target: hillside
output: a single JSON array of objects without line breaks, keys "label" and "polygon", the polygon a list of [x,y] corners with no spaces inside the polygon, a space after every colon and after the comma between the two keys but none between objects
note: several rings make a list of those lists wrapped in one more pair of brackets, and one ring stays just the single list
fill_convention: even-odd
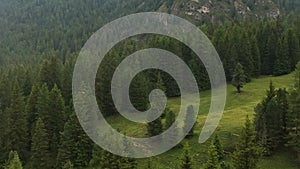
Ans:
[{"label": "hillside", "polygon": [[[279,77],[264,77],[252,80],[254,81],[246,85],[241,94],[237,94],[235,89],[232,85],[228,84],[227,100],[225,110],[222,118],[217,130],[214,134],[218,134],[222,141],[224,146],[224,150],[230,154],[234,150],[236,141],[237,141],[240,129],[244,122],[246,115],[249,115],[253,120],[254,108],[265,96],[266,91],[271,80],[276,88],[290,88],[294,81],[294,76],[291,74]],[[201,100],[200,111],[198,118],[198,125],[195,130],[195,136],[191,139],[185,140],[182,142],[189,142],[197,165],[201,166],[206,160],[207,148],[210,144],[210,140],[203,144],[198,144],[198,139],[201,128],[203,126],[210,103],[210,91],[205,91],[200,93]],[[283,149],[276,152],[274,156],[265,158],[259,162],[259,167],[265,169],[297,169],[298,164],[297,163],[294,155],[285,149]],[[114,117],[116,116],[107,119],[115,129],[121,129],[121,131],[131,136],[137,136],[142,137],[146,135],[146,127],[142,125],[138,125],[134,123],[130,123],[122,117]],[[153,158],[154,163],[162,169],[174,169],[178,163],[178,159],[182,153],[182,149],[175,149]],[[180,99],[174,98],[169,100],[169,105],[172,110],[177,110],[180,105]],[[143,160],[139,160],[139,164],[142,169],[147,163],[147,159]],[[142,131],[141,128],[145,128]]]},{"label": "hillside", "polygon": [[89,0],[83,1],[79,0],[69,1],[52,0],[54,1],[40,0],[0,0],[0,65],[4,65],[14,63],[34,63],[38,62],[42,59],[49,58],[54,55],[65,61],[66,59],[76,55],[88,38],[105,23],[122,16],[138,12],[157,11],[168,12],[188,19],[197,24],[217,24],[229,22],[237,22],[245,19],[250,20],[275,18],[279,15],[286,16],[290,13],[298,14],[299,10],[295,6],[297,1],[292,0],[288,1],[276,0],[271,1],[267,0],[221,0],[154,0],[149,1],[139,0],[130,0],[126,1],[120,0]]}]

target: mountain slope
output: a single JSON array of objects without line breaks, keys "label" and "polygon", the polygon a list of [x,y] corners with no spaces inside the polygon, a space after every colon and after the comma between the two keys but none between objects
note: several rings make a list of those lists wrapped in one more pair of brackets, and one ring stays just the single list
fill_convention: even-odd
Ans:
[{"label": "mountain slope", "polygon": [[69,1],[55,0],[0,0],[0,66],[15,63],[35,63],[45,58],[49,58],[53,56],[58,57],[64,60],[77,54],[85,42],[92,34],[96,30],[106,23],[121,16],[138,12],[153,11],[158,11],[171,13],[188,19],[197,24],[208,24],[212,23],[216,24],[230,22],[237,22],[245,19],[250,20],[254,20],[262,18],[275,18],[279,15],[283,15],[290,11],[296,14],[300,11],[294,6],[299,6],[296,1],[270,0],[153,0],[149,1],[141,0],[76,0]]}]

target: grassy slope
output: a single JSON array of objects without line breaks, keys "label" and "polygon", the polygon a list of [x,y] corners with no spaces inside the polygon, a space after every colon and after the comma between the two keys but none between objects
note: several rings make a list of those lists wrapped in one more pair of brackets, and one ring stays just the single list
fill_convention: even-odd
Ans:
[{"label": "grassy slope", "polygon": [[[257,79],[253,79],[253,81],[245,86],[241,94],[237,94],[233,86],[229,85],[228,86],[226,107],[221,121],[216,132],[222,140],[225,151],[230,152],[234,149],[234,146],[238,136],[239,131],[244,122],[246,115],[253,117],[255,105],[260,102],[265,95],[267,89],[270,81],[272,80],[274,85],[278,88],[289,88],[293,83],[293,75],[285,75],[287,76],[275,77],[264,77]],[[198,120],[198,125],[195,131],[196,133],[194,137],[188,140],[184,140],[183,142],[188,141],[192,148],[192,150],[197,168],[199,168],[205,162],[205,158],[210,140],[203,144],[198,144],[198,137],[202,126],[206,118],[210,102],[210,91],[201,92],[201,101],[200,112]],[[283,169],[281,168],[290,169],[297,169],[296,165],[293,161],[292,155],[283,149],[272,157],[261,160],[259,166],[263,169]],[[126,134],[133,136],[144,136],[146,132],[145,125],[131,123],[119,116],[108,119],[109,122],[116,128],[122,128],[122,132],[126,132]],[[180,157],[182,149],[178,148],[153,158],[153,162],[159,167],[154,167],[157,168],[166,169],[168,168],[172,169],[177,168],[178,160]],[[172,110],[178,110],[180,101],[178,98],[169,99],[168,105]],[[139,159],[139,168],[144,168],[143,166],[147,163],[147,159]]]}]

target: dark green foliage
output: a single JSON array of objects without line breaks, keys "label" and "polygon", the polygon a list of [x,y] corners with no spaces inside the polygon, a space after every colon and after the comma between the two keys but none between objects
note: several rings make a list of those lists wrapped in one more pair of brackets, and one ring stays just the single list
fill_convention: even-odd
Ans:
[{"label": "dark green foliage", "polygon": [[251,51],[253,62],[253,68],[252,75],[255,77],[259,77],[261,72],[261,58],[260,53],[257,42],[257,39],[253,36],[251,39]]},{"label": "dark green foliage", "polygon": [[135,159],[130,158],[126,157],[121,157],[113,154],[102,149],[97,145],[94,145],[94,147],[91,161],[90,162],[90,166],[96,169],[135,169],[137,168],[137,164],[135,160]]},{"label": "dark green foliage", "polygon": [[255,111],[256,112],[255,121],[256,139],[259,145],[264,148],[264,155],[270,155],[276,148],[284,143],[284,138],[287,134],[286,128],[288,107],[287,98],[287,93],[285,89],[281,89],[275,90],[274,86],[270,82],[270,86],[267,92],[267,96],[261,103],[256,106]]},{"label": "dark green foliage", "polygon": [[274,65],[273,74],[273,75],[277,76],[286,74],[290,72],[291,71],[289,58],[288,54],[288,46],[286,38],[283,38],[278,40],[278,49],[276,53],[276,60]]},{"label": "dark green foliage", "polygon": [[294,29],[288,29],[286,35],[288,49],[288,56],[290,63],[290,65],[293,71],[296,67],[296,65],[300,59],[300,49],[299,40]]},{"label": "dark green foliage", "polygon": [[28,139],[29,141],[28,134],[27,125],[24,100],[21,89],[20,88],[17,82],[18,81],[15,81],[13,86],[11,98],[11,103],[7,111],[8,115],[7,138],[8,141],[7,146],[7,150],[12,150],[16,151],[20,154],[20,158],[25,161],[27,150],[28,152]]},{"label": "dark green foliage", "polygon": [[166,118],[165,127],[163,128],[168,129],[170,126],[171,128],[171,126],[175,121],[175,115],[173,111],[168,109],[166,111]]},{"label": "dark green foliage", "polygon": [[64,165],[62,168],[63,169],[74,169],[73,165],[69,159]]},{"label": "dark green foliage", "polygon": [[52,56],[50,60],[44,60],[42,63],[42,64],[39,77],[40,79],[38,80],[42,83],[40,84],[47,84],[48,88],[51,89],[53,88],[55,84],[60,88],[61,86],[61,79],[62,81],[61,75],[62,69],[62,65],[58,59]]},{"label": "dark green foliage", "polygon": [[244,74],[244,70],[243,66],[239,63],[238,63],[235,68],[233,73],[232,80],[232,85],[236,87],[238,93],[242,92],[241,91],[241,87],[242,89],[243,87],[246,82],[246,75]]},{"label": "dark green foliage", "polygon": [[153,121],[148,123],[147,126],[148,136],[151,136],[149,137],[159,135],[163,130],[162,121],[161,123],[161,119],[160,117],[158,118]]},{"label": "dark green foliage", "polygon": [[293,149],[297,154],[298,158],[298,162],[300,159],[300,103],[299,105],[300,99],[300,61],[297,65],[297,67],[295,75],[295,83],[294,88],[291,89],[289,97],[289,104],[290,110],[288,114],[287,128],[289,133],[288,134],[288,141],[287,145]]},{"label": "dark green foliage", "polygon": [[50,110],[49,108],[49,111],[50,115],[49,120],[49,132],[51,132],[50,138],[51,140],[50,144],[50,148],[55,151],[56,149],[57,151],[57,146],[59,143],[59,133],[63,131],[64,125],[66,121],[65,106],[63,98],[60,91],[57,86],[56,83],[53,88],[49,94],[49,102],[48,102]]},{"label": "dark green foliage", "polygon": [[32,86],[32,88],[31,92],[27,101],[26,108],[27,119],[29,135],[29,138],[32,138],[33,134],[33,131],[34,125],[37,119],[38,115],[38,108],[37,104],[39,95],[39,88],[37,84],[36,84]]},{"label": "dark green foliage", "polygon": [[255,145],[255,132],[252,126],[252,124],[248,117],[249,116],[247,116],[245,124],[243,128],[239,137],[240,137],[237,145],[232,157],[233,159],[233,166],[237,169],[253,169],[257,168],[257,162],[258,162],[260,158],[261,152],[260,148]]},{"label": "dark green foliage", "polygon": [[179,164],[179,168],[182,169],[192,169],[194,164],[193,163],[193,158],[191,154],[189,145],[186,143],[184,146],[182,155],[181,159],[181,163]]},{"label": "dark green foliage", "polygon": [[216,150],[218,155],[218,160],[220,163],[223,159],[224,161],[224,152],[223,147],[220,140],[219,139],[218,135],[216,135],[213,140],[213,142],[212,142],[215,147]]},{"label": "dark green foliage", "polygon": [[214,144],[213,141],[209,147],[208,152],[208,158],[203,168],[204,169],[220,169],[219,158],[217,149]]},{"label": "dark green foliage", "polygon": [[131,83],[130,88],[130,99],[133,105],[136,109],[140,111],[144,111],[147,110],[147,106],[149,103],[149,95],[148,97],[149,91],[148,86],[149,82],[143,74],[138,74],[133,80]]},{"label": "dark green foliage", "polygon": [[9,158],[6,165],[5,164],[4,169],[23,169],[21,161],[17,152],[18,151],[11,151],[9,154]]},{"label": "dark green foliage", "polygon": [[41,118],[38,118],[35,125],[33,133],[32,141],[31,152],[32,153],[30,161],[32,169],[33,168],[42,168],[44,169],[51,168],[49,161],[50,161],[49,156],[49,138],[45,128],[45,126]]},{"label": "dark green foliage", "polygon": [[72,113],[69,119],[66,123],[64,127],[64,131],[61,133],[60,138],[60,143],[58,151],[57,160],[57,166],[58,168],[62,168],[67,161],[70,160],[70,161],[74,166],[75,167],[83,167],[87,166],[91,158],[92,154],[92,143],[88,136],[86,134],[81,127],[75,114],[76,113]]},{"label": "dark green foliage", "polygon": [[195,113],[192,105],[191,105],[189,106],[188,106],[186,115],[184,123],[183,130],[184,132],[188,131],[188,135],[187,133],[186,138],[189,138],[194,136],[194,129],[197,123],[196,121],[194,125],[190,130],[188,130],[188,126],[187,125],[192,122],[193,122],[194,117],[193,117]]}]

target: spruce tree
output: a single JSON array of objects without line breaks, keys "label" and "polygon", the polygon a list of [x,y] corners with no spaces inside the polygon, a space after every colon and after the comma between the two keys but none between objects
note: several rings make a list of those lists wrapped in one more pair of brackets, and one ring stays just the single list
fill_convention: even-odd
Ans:
[{"label": "spruce tree", "polygon": [[8,143],[8,149],[16,151],[20,154],[20,158],[25,161],[25,157],[28,150],[28,134],[26,118],[25,107],[24,99],[20,88],[17,81],[15,81],[13,86],[11,99],[11,103],[7,111],[8,115],[7,137]]},{"label": "spruce tree", "polygon": [[9,158],[6,165],[5,165],[4,169],[23,169],[21,161],[17,152],[18,151],[11,151],[9,154]]},{"label": "spruce tree", "polygon": [[255,77],[259,77],[261,73],[261,58],[259,49],[257,44],[257,40],[254,35],[251,39],[251,52],[253,60],[253,68],[252,75]]},{"label": "spruce tree", "polygon": [[193,106],[191,104],[189,107],[188,105],[187,111],[184,122],[183,130],[184,132],[189,131],[187,135],[186,136],[185,138],[189,138],[194,136],[194,129],[197,123],[197,120],[191,129],[189,130],[188,129],[188,124],[192,122],[194,118],[195,117],[193,117],[195,113],[194,112]]},{"label": "spruce tree", "polygon": [[290,147],[297,153],[298,159],[300,159],[300,103],[299,105],[300,99],[300,62],[299,62],[296,67],[295,78],[295,84],[293,88],[291,89],[289,97],[289,104],[290,110],[288,114],[287,129],[288,127],[288,141],[287,145]]},{"label": "spruce tree", "polygon": [[257,168],[257,163],[259,160],[261,153],[261,152],[260,148],[255,145],[255,132],[252,126],[252,124],[248,116],[247,116],[245,124],[243,128],[239,137],[240,137],[235,150],[233,154],[233,166],[237,169],[253,169]]},{"label": "spruce tree", "polygon": [[38,118],[38,119],[36,122],[33,133],[31,151],[32,155],[30,160],[32,169],[33,168],[43,168],[48,169],[46,168],[51,168],[49,156],[49,140],[48,135],[46,131],[45,126],[41,118]]},{"label": "spruce tree", "polygon": [[294,29],[288,29],[287,32],[287,39],[288,51],[288,55],[290,59],[289,59],[292,70],[294,70],[296,67],[296,65],[300,59],[300,48],[299,39],[298,39]]},{"label": "spruce tree", "polygon": [[58,59],[54,57],[51,57],[50,60],[44,60],[42,63],[41,69],[39,73],[39,81],[43,84],[45,83],[50,90],[54,87],[55,84],[59,87],[57,88],[61,88],[61,84],[62,76],[61,78],[62,65]]},{"label": "spruce tree", "polygon": [[52,90],[50,91],[49,96],[49,113],[50,113],[48,121],[49,125],[48,128],[51,133],[50,138],[51,139],[50,144],[50,149],[55,153],[53,154],[57,154],[57,145],[59,145],[59,133],[63,131],[65,122],[66,122],[65,107],[63,98],[60,91],[55,83],[54,86]]},{"label": "spruce tree", "polygon": [[232,85],[236,87],[238,93],[241,93],[241,88],[243,88],[244,84],[245,86],[246,80],[246,75],[245,75],[243,66],[239,63],[238,63],[235,68],[233,73],[232,80]]},{"label": "spruce tree", "polygon": [[78,167],[83,167],[87,166],[91,158],[92,152],[92,143],[88,136],[86,134],[81,127],[77,118],[74,112],[70,115],[69,119],[66,123],[64,127],[64,131],[61,133],[60,138],[60,143],[58,151],[57,160],[57,168],[61,168],[69,159],[76,169],[77,166]]},{"label": "spruce tree", "polygon": [[217,149],[215,145],[214,146],[214,142],[213,141],[209,147],[208,152],[208,158],[206,163],[203,168],[204,169],[220,169],[219,158]]},{"label": "spruce tree", "polygon": [[183,152],[181,159],[181,163],[179,164],[179,168],[182,169],[192,169],[194,164],[193,163],[193,158],[190,152],[190,148],[188,144],[187,143],[184,145]]},{"label": "spruce tree", "polygon": [[[39,88],[37,84],[34,84],[32,87],[32,88],[31,92],[27,101],[26,108],[27,121],[29,134],[29,138],[32,138],[33,134],[34,125],[37,119],[38,113],[38,107],[37,105],[39,93]],[[30,141],[29,144],[31,147],[31,140],[28,141]]]},{"label": "spruce tree", "polygon": [[288,46],[287,41],[285,37],[282,37],[284,38],[278,40],[278,47],[279,47],[276,53],[276,59],[273,70],[273,75],[278,76],[283,75],[289,73],[290,73],[291,70],[290,65],[288,53]]},{"label": "spruce tree", "polygon": [[174,123],[175,119],[175,115],[173,111],[168,109],[166,111],[166,118],[165,127],[163,128],[167,129]]},{"label": "spruce tree", "polygon": [[277,89],[276,91],[271,81],[269,89],[267,92],[267,95],[262,102],[255,107],[255,113],[256,111],[255,120],[256,140],[258,144],[264,148],[264,155],[270,155],[278,147],[284,144],[284,138],[287,134],[286,127],[287,119],[286,115],[288,111],[287,92],[283,89]]},{"label": "spruce tree", "polygon": [[70,160],[66,160],[68,161],[63,165],[62,169],[74,169],[73,165]]},{"label": "spruce tree", "polygon": [[223,147],[220,140],[219,139],[218,135],[216,135],[213,140],[213,145],[215,146],[218,156],[218,160],[220,163],[223,159],[224,161],[224,152]]},{"label": "spruce tree", "polygon": [[[147,122],[147,126],[148,136],[152,137],[153,136],[159,135],[163,130],[163,126],[162,124],[161,117],[160,117],[156,119],[155,120],[148,123]],[[151,113],[150,116],[152,116]],[[157,109],[156,111],[158,111]]]}]

